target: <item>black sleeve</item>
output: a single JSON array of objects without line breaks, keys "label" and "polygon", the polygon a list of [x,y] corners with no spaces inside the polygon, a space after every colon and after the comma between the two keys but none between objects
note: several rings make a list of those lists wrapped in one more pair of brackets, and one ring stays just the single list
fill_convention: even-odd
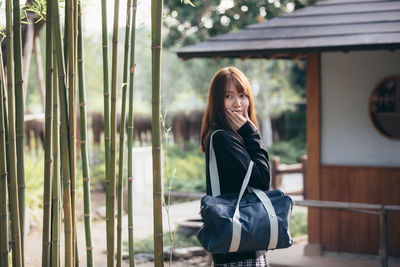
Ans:
[{"label": "black sleeve", "polygon": [[268,190],[270,186],[270,168],[268,160],[268,152],[263,148],[261,138],[257,131],[253,129],[251,125],[247,122],[237,131],[243,139],[241,142],[234,134],[227,131],[219,131],[214,134],[213,141],[213,145],[217,161],[218,173],[219,173],[221,192],[222,194],[229,193],[237,193],[239,192],[251,159],[254,163],[252,173],[249,184],[250,186],[258,188],[262,190]]}]

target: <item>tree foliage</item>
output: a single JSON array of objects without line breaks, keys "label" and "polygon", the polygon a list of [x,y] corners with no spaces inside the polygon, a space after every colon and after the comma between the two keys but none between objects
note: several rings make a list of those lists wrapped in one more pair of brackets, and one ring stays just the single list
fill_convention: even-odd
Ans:
[{"label": "tree foliage", "polygon": [[212,37],[241,29],[248,25],[271,19],[279,15],[307,6],[316,2],[317,0],[238,0],[218,0],[200,1],[202,0],[190,1],[196,6],[187,5],[187,1],[166,0],[164,11],[165,15],[164,24],[168,30],[167,36],[164,39],[164,46],[169,47],[177,45],[184,46],[200,42]]}]

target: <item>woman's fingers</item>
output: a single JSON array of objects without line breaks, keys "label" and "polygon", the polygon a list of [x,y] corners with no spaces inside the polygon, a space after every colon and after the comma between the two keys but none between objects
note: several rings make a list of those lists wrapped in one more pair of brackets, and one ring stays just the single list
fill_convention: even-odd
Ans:
[{"label": "woman's fingers", "polygon": [[247,121],[246,118],[239,114],[235,112],[228,110],[227,111],[227,115],[229,122],[234,130],[236,131],[237,130],[244,125],[245,122]]}]

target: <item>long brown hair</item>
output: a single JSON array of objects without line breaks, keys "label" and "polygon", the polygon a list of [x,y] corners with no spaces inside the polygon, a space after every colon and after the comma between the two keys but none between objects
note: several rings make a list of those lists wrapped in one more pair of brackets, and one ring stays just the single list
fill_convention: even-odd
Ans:
[{"label": "long brown hair", "polygon": [[254,101],[252,91],[249,80],[247,78],[240,70],[234,67],[227,67],[219,70],[214,76],[211,81],[209,89],[207,105],[202,121],[201,131],[200,133],[201,149],[204,153],[206,149],[207,138],[215,129],[224,129],[235,133],[235,132],[230,125],[226,116],[224,100],[226,91],[229,85],[232,83],[234,84],[239,93],[245,94],[249,100],[248,115],[251,121],[257,126],[256,114],[254,105]]}]

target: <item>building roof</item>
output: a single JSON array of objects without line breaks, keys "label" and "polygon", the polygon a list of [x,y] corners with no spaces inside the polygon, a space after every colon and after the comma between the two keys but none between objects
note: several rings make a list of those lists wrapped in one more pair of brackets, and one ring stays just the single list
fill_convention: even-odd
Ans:
[{"label": "building roof", "polygon": [[326,0],[267,21],[251,25],[235,32],[218,36],[197,44],[181,48],[177,52],[178,56],[183,58],[202,57],[264,57],[283,58],[298,57],[309,52],[338,51],[368,50],[385,49],[394,50],[400,48],[400,0]]}]

